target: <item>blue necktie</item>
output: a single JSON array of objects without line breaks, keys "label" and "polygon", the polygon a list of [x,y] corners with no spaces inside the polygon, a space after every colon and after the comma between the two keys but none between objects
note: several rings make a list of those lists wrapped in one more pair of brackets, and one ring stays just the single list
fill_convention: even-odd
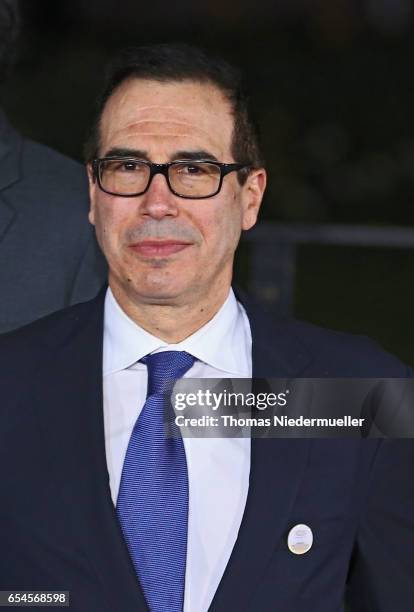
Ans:
[{"label": "blue necktie", "polygon": [[187,542],[188,504],[188,476],[184,445],[181,437],[166,438],[164,430],[164,409],[167,399],[171,410],[170,399],[172,388],[172,380],[182,377],[193,365],[195,358],[186,352],[166,351],[145,356],[141,361],[147,365],[148,371],[147,399],[133,429],[125,457],[117,503],[117,513],[128,548],[148,605],[151,612],[182,612],[183,607]]}]

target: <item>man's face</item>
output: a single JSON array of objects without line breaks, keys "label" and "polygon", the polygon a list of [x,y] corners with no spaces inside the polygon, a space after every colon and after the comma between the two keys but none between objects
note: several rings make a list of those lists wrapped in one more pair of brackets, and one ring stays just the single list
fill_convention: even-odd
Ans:
[{"label": "man's face", "polygon": [[[97,238],[109,264],[109,282],[113,289],[137,303],[189,305],[209,296],[214,301],[218,293],[225,294],[231,281],[233,257],[242,229],[249,229],[255,223],[265,185],[265,172],[253,171],[244,185],[240,187],[235,171],[225,177],[220,193],[208,199],[183,199],[171,193],[164,176],[155,175],[147,192],[140,196],[126,198],[105,193],[90,179],[91,208],[89,218],[96,228]],[[194,158],[194,154],[223,162],[246,161],[233,159],[231,152],[233,121],[230,105],[219,89],[212,85],[189,81],[165,83],[150,80],[130,79],[119,86],[107,102],[101,120],[100,156],[124,154],[157,163]]]}]

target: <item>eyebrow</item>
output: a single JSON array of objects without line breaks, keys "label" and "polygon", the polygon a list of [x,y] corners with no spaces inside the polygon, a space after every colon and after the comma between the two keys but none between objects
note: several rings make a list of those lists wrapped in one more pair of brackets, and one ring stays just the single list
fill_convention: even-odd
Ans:
[{"label": "eyebrow", "polygon": [[104,157],[134,157],[145,160],[150,161],[146,151],[142,150],[133,149],[125,148],[119,148],[115,147],[110,149],[105,153]]},{"label": "eyebrow", "polygon": [[[174,152],[170,157],[170,161],[181,160],[187,160],[191,161],[202,160],[219,161],[218,158],[209,151],[199,149],[201,150],[182,150]],[[116,147],[110,149],[105,153],[104,157],[132,157],[148,161],[151,161],[148,155],[148,152],[143,150]]]},{"label": "eyebrow", "polygon": [[211,153],[205,150],[200,150],[186,151],[182,150],[180,151],[176,151],[172,157],[171,155],[171,160],[177,159],[178,160],[182,159],[185,160],[192,160],[190,161],[202,160],[219,161],[217,157]]}]

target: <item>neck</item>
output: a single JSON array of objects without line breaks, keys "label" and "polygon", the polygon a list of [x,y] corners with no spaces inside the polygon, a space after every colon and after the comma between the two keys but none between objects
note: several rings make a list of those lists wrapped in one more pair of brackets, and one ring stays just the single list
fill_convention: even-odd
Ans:
[{"label": "neck", "polygon": [[181,342],[194,333],[214,317],[227,298],[230,290],[230,285],[223,287],[221,291],[216,291],[212,299],[211,295],[200,297],[192,303],[178,304],[163,304],[149,303],[133,299],[124,293],[120,287],[110,281],[109,285],[116,300],[128,317],[149,333],[169,344],[175,344]]}]

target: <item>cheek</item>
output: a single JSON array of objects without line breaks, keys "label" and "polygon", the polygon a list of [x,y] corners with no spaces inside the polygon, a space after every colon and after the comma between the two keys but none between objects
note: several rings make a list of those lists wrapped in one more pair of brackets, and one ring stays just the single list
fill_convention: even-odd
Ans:
[{"label": "cheek", "polygon": [[107,228],[110,223],[110,216],[102,205],[95,206],[94,216],[94,220],[97,237],[101,245],[104,239],[109,232],[108,232]]},{"label": "cheek", "polygon": [[113,206],[108,206],[101,204],[95,208],[95,228],[97,240],[101,249],[108,260],[111,260],[113,255],[119,251],[120,247],[120,238],[122,234],[122,218],[119,218],[119,214],[116,213]]},{"label": "cheek", "polygon": [[121,206],[116,206],[114,202],[108,202],[102,199],[95,207],[94,214],[95,224],[98,237],[105,241],[116,240],[127,222],[128,216],[128,210]]},{"label": "cheek", "polygon": [[228,197],[222,205],[215,210],[209,221],[208,229],[212,238],[215,243],[219,243],[221,252],[234,250],[240,236],[242,220],[242,212],[238,200],[233,196],[232,198]]}]

